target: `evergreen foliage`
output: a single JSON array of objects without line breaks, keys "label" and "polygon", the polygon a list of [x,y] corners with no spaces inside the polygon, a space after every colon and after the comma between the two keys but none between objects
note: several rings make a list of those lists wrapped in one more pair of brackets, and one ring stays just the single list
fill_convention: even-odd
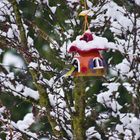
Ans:
[{"label": "evergreen foliage", "polygon": [[[0,138],[8,140],[29,139],[37,139],[82,140],[102,139],[103,140],[119,140],[123,139],[136,140],[140,139],[140,42],[139,38],[140,34],[140,4],[139,0],[128,1],[124,0],[62,0],[2,0],[0,3],[0,88]],[[107,75],[102,77],[65,77],[61,78],[54,84],[54,80],[59,73],[66,67],[71,65],[72,55],[67,52],[68,45],[79,35],[83,33],[83,25],[84,19],[78,16],[81,11],[87,8],[93,10],[93,15],[88,18],[90,30],[99,36],[106,37],[109,42],[109,49],[103,55],[107,63]]]}]

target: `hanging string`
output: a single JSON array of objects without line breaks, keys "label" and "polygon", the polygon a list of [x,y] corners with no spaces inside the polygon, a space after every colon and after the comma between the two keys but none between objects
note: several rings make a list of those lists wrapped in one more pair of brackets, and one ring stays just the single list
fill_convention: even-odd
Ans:
[{"label": "hanging string", "polygon": [[[86,28],[88,24],[88,18],[87,13],[84,18],[85,22],[84,20],[84,33],[86,30]],[[86,11],[87,9],[87,5],[86,0],[84,0],[84,7]]]},{"label": "hanging string", "polygon": [[86,0],[84,0],[84,11],[82,11],[79,15],[79,16],[83,16],[84,18],[84,22],[83,27],[84,25],[83,29],[83,33],[84,32],[89,28],[88,18],[88,14],[90,11],[91,10],[87,10],[87,4]]}]

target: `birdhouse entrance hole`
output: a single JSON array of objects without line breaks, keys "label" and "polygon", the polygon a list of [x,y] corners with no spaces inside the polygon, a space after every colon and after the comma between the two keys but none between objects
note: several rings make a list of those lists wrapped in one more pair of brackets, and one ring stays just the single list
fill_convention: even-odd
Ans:
[{"label": "birdhouse entrance hole", "polygon": [[72,65],[75,67],[75,71],[78,72],[80,72],[80,62],[78,58],[74,58],[72,61]]}]

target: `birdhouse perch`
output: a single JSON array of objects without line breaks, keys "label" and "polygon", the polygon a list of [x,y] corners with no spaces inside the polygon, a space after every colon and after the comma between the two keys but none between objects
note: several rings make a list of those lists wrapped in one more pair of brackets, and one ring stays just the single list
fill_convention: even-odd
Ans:
[{"label": "birdhouse perch", "polygon": [[105,38],[96,36],[93,34],[92,34],[90,30],[87,30],[83,35],[77,36],[76,40],[72,42],[73,43],[69,46],[68,51],[69,53],[73,53],[75,54],[73,60],[72,59],[72,64],[75,68],[75,70],[72,75],[75,76],[101,76],[105,75],[106,71],[106,66],[105,61],[102,55],[101,56],[101,51],[103,50],[107,50],[107,44],[108,40]]}]

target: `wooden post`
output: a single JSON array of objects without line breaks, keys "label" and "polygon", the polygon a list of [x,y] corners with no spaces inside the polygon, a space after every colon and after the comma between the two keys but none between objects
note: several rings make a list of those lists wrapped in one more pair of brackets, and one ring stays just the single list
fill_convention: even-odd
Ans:
[{"label": "wooden post", "polygon": [[85,126],[84,128],[85,124],[84,120],[85,118],[85,96],[86,98],[85,93],[85,82],[83,78],[84,77],[77,77],[73,80],[75,81],[74,95],[74,104],[75,112],[74,112],[72,117],[73,131],[73,140],[85,140]]}]

